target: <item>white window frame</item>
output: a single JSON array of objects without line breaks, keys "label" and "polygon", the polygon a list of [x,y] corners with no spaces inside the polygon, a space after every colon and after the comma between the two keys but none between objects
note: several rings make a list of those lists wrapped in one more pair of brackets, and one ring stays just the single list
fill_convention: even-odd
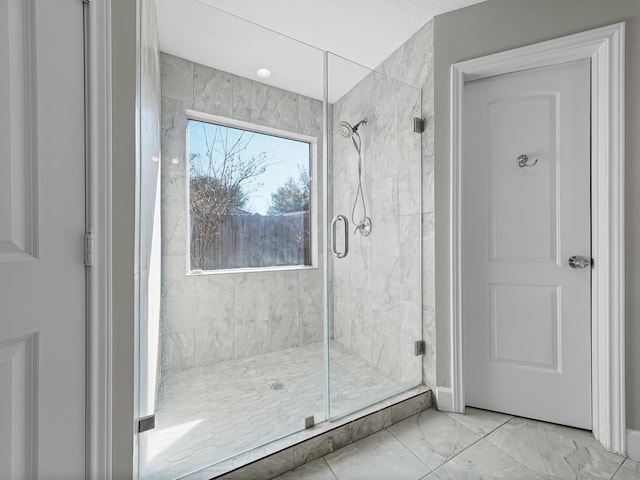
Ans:
[{"label": "white window frame", "polygon": [[[309,200],[311,234],[310,239],[310,245],[311,265],[298,265],[255,267],[244,267],[208,270],[190,270],[190,253],[191,223],[189,219],[186,223],[186,257],[187,275],[195,276],[237,273],[264,272],[318,269],[318,264],[318,184],[317,180],[318,164],[318,138],[298,133],[225,117],[205,113],[194,110],[186,109],[187,121],[191,120],[209,123],[220,126],[239,129],[259,134],[274,136],[290,140],[308,143],[310,147],[310,160],[309,175],[311,182]],[[189,159],[185,164],[187,218],[189,218],[190,199],[189,172],[190,163],[189,154],[189,137],[187,133],[185,149],[186,153],[185,158]]]}]

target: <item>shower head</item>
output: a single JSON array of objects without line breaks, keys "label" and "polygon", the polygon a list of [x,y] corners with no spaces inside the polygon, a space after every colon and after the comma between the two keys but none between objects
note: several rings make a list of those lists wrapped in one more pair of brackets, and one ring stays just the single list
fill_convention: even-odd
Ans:
[{"label": "shower head", "polygon": [[344,121],[340,121],[338,129],[338,132],[344,137],[349,138],[353,135],[354,131],[353,128],[348,122]]},{"label": "shower head", "polygon": [[346,138],[350,138],[356,133],[359,126],[367,123],[367,119],[365,118],[353,126],[351,126],[347,121],[340,121],[338,129],[339,133]]}]

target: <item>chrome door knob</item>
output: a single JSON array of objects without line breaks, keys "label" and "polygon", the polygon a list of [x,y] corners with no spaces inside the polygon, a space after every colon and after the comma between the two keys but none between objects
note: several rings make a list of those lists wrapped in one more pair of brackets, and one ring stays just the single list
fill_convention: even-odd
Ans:
[{"label": "chrome door knob", "polygon": [[577,256],[575,255],[571,257],[570,257],[568,262],[570,267],[575,269],[588,267],[592,264],[591,260],[581,256]]}]

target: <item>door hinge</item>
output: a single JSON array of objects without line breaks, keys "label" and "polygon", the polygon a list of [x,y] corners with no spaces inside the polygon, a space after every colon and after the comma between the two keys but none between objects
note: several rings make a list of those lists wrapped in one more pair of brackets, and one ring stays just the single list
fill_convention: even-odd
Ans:
[{"label": "door hinge", "polygon": [[315,424],[314,416],[313,415],[305,417],[304,422],[304,428],[307,429],[312,428]]},{"label": "door hinge", "polygon": [[155,414],[153,414],[140,418],[138,421],[138,432],[141,433],[155,428]]},{"label": "door hinge", "polygon": [[419,340],[414,342],[414,354],[417,356],[424,355],[426,351],[426,344],[424,340]]},{"label": "door hinge", "polygon": [[93,266],[94,262],[94,240],[93,233],[88,232],[84,234],[84,264],[88,267]]},{"label": "door hinge", "polygon": [[413,129],[415,133],[420,133],[418,134],[424,133],[425,129],[425,122],[424,118],[414,117],[413,122]]}]

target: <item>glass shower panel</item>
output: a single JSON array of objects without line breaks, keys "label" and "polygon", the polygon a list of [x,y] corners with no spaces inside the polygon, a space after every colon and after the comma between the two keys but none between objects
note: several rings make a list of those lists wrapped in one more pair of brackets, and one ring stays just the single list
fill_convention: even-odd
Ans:
[{"label": "glass shower panel", "polygon": [[[159,54],[161,86],[161,188],[159,194],[162,250],[154,266],[162,269],[155,293],[160,298],[159,333],[155,338],[140,330],[140,352],[158,351],[154,362],[146,353],[140,368],[158,367],[155,378],[141,371],[146,393],[140,413],[155,414],[155,427],[138,435],[140,478],[172,479],[200,469],[305,428],[305,419],[312,416],[317,424],[326,418],[325,322],[324,305],[323,133],[324,53],[216,9],[202,2],[158,2],[157,16],[161,51],[168,44],[174,48]],[[176,42],[162,43],[176,34],[182,36],[179,49]],[[153,35],[149,18],[143,35]],[[151,232],[140,231],[141,243]],[[143,93],[153,82],[140,85]],[[149,68],[143,57],[140,68]]]},{"label": "glass shower panel", "polygon": [[421,116],[421,91],[377,71],[370,70],[329,53],[328,64],[330,171],[329,193],[331,204],[328,227],[332,244],[330,287],[329,369],[330,375],[330,417],[336,418],[398,393],[421,383],[421,357],[415,355],[414,343],[422,339],[421,316],[421,135],[413,130],[413,118]]}]

